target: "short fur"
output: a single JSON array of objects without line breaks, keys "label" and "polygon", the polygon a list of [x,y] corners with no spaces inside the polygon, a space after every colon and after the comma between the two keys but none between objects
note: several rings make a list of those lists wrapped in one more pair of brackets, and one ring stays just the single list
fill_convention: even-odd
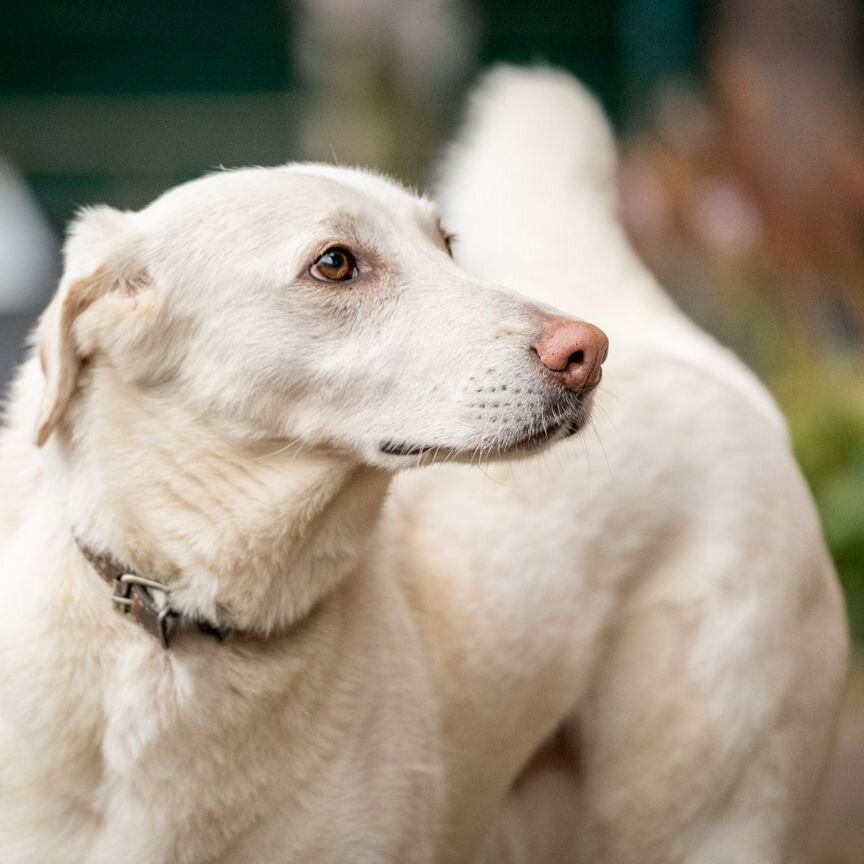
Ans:
[{"label": "short fur", "polygon": [[[318,166],[228,172],[177,188],[140,212],[87,211],[72,228],[62,284],[39,329],[43,374],[34,355],[19,374],[0,456],[0,861],[22,864],[506,861],[663,862],[788,862],[824,762],[844,673],[846,639],[841,600],[814,513],[774,405],[746,370],[680,316],[633,256],[613,215],[614,160],[605,121],[577,85],[554,73],[500,71],[475,97],[466,133],[447,164],[440,194],[465,273],[446,256],[434,207],[374,175]],[[551,417],[584,424],[588,406],[566,400],[527,349],[549,309],[493,286],[481,275],[587,316],[611,333],[612,351],[596,429],[535,458],[480,467],[445,465],[402,474],[385,502],[395,470],[441,459],[526,455]],[[168,581],[182,610],[227,622],[246,634],[224,645],[190,632],[168,652],[111,607],[110,592],[79,555],[74,537]],[[351,287],[314,284],[307,263],[334,241],[361,249],[363,279]],[[392,456],[388,441],[430,445],[421,456]]]}]

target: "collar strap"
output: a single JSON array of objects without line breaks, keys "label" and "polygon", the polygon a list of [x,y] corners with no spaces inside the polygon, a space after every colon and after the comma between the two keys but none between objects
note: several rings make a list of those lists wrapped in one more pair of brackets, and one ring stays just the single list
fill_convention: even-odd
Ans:
[{"label": "collar strap", "polygon": [[83,556],[99,576],[113,588],[113,602],[123,614],[127,615],[160,642],[164,649],[169,649],[171,638],[185,626],[195,627],[203,633],[212,636],[221,644],[230,634],[230,630],[208,621],[189,616],[172,607],[169,586],[156,580],[142,576],[119,564],[109,556],[97,554],[86,547],[76,538],[77,544]]}]

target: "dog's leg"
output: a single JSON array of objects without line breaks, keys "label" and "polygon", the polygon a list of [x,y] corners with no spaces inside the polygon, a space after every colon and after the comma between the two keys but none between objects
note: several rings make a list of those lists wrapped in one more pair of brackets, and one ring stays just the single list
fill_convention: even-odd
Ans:
[{"label": "dog's leg", "polygon": [[562,727],[537,753],[522,773],[507,798],[475,864],[575,864],[579,859],[579,842],[584,833],[580,817],[583,811],[583,785],[580,778],[578,760],[571,744],[567,730]]}]

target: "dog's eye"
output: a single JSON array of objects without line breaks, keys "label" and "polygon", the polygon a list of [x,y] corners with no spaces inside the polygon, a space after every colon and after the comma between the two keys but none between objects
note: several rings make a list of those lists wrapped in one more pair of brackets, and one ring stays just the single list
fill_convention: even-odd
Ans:
[{"label": "dog's eye", "polygon": [[320,281],[331,282],[345,282],[354,279],[359,274],[355,258],[347,249],[340,247],[332,247],[325,252],[314,262],[309,271],[312,276]]}]

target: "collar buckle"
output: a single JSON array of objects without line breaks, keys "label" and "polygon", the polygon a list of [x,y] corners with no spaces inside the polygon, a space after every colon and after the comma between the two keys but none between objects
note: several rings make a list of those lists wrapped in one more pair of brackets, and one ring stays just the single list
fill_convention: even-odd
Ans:
[{"label": "collar buckle", "polygon": [[169,605],[169,587],[154,580],[128,572],[121,572],[113,580],[114,593],[112,599],[124,614],[128,615],[158,640],[164,649],[168,649],[179,613]]},{"label": "collar buckle", "polygon": [[187,616],[171,606],[170,587],[163,583],[130,571],[109,556],[96,554],[75,538],[82,555],[100,577],[113,588],[112,601],[121,611],[158,640],[162,647],[167,650],[174,635],[184,623],[196,626],[201,633],[213,637],[221,644],[234,635],[232,629],[208,621]]}]

